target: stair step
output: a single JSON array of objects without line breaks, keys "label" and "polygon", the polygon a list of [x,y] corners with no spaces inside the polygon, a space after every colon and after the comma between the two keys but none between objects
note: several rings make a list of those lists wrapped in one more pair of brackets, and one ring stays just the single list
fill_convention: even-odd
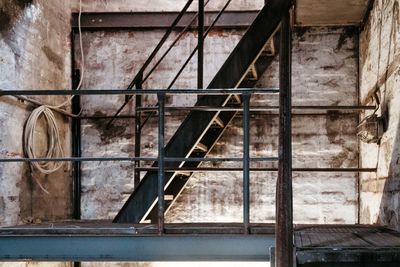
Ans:
[{"label": "stair step", "polygon": [[189,177],[193,174],[190,172],[177,172],[176,175],[178,176]]},{"label": "stair step", "polygon": [[174,195],[165,195],[164,198],[165,201],[173,201],[174,199]]},{"label": "stair step", "polygon": [[277,49],[276,50],[275,45],[274,38],[271,38],[267,43],[264,48],[262,52],[262,55],[265,56],[274,57],[276,55]]},{"label": "stair step", "polygon": [[241,97],[238,95],[232,95],[232,97],[235,101],[236,102],[240,104],[241,104]]},{"label": "stair step", "polygon": [[246,75],[246,78],[244,79],[251,81],[257,81],[259,77],[258,76],[257,68],[256,68],[255,64],[252,64],[249,69]]},{"label": "stair step", "polygon": [[216,122],[214,123],[220,127],[220,128],[224,128],[225,126],[225,124],[220,117],[216,117],[214,122]]},{"label": "stair step", "polygon": [[201,143],[198,143],[195,148],[195,150],[204,152],[208,152],[208,147],[205,145]]}]

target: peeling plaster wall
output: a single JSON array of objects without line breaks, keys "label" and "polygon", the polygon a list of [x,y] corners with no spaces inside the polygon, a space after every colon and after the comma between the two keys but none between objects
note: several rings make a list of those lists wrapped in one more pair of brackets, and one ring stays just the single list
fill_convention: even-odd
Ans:
[{"label": "peeling plaster wall", "polygon": [[[357,66],[357,34],[354,28],[297,28],[293,38],[293,105],[354,105],[357,101],[357,78],[355,74]],[[357,116],[330,113],[326,115],[294,115],[293,120],[293,166],[301,168],[306,167],[357,167],[358,153],[355,131]],[[355,223],[357,219],[357,173],[293,173],[294,205],[294,219],[296,223]],[[191,179],[180,197],[167,215],[167,220],[171,222],[240,222],[242,218],[242,172],[226,173],[198,173]],[[265,173],[253,172],[251,176],[251,222],[275,222],[275,199],[276,173]],[[253,115],[251,121],[250,144],[251,142],[251,157],[265,157],[277,155],[278,137],[278,117],[273,115]],[[242,121],[240,116],[234,120],[212,152],[209,157],[226,156],[242,156]],[[278,64],[276,60],[260,79],[257,87],[278,87]],[[252,106],[278,105],[277,97],[256,96],[252,98]],[[213,165],[215,166],[232,167],[232,163]],[[253,164],[254,167],[269,167],[270,165]]]},{"label": "peeling plaster wall", "polygon": [[[358,35],[355,28],[300,28],[295,31],[293,57],[293,83],[294,105],[353,105],[358,103],[357,85]],[[330,114],[296,115],[293,120],[294,144],[294,167],[358,167],[358,146],[356,136],[357,115],[351,114]],[[163,32],[144,32],[84,33],[84,50],[87,71],[84,88],[125,88],[147,57],[161,36]],[[295,223],[357,223],[358,175],[354,173],[294,173]],[[241,173],[199,173],[194,176],[167,216],[167,222],[237,222],[241,220]],[[83,168],[82,216],[86,219],[112,219],[133,189],[133,163],[84,163]],[[105,128],[107,120],[87,120],[83,125],[83,156],[132,156],[134,148],[133,119],[117,121],[110,129]],[[272,222],[274,218],[274,206],[276,173],[251,173],[252,222]],[[272,156],[277,154],[277,115],[254,115],[251,121],[251,156]],[[242,32],[232,31],[212,34],[207,40],[205,46],[206,61],[205,84],[209,82],[241,37]],[[144,84],[144,88],[165,88],[196,43],[195,35],[189,33],[165,60],[149,81]],[[241,117],[237,117],[212,152],[211,156],[241,157],[242,144]],[[112,115],[123,101],[123,97],[82,97],[82,104],[85,115]],[[151,119],[143,131],[142,156],[155,156],[157,146],[156,119]],[[179,88],[190,88],[196,86],[196,60],[194,58],[175,86]],[[278,62],[274,62],[260,80],[258,87],[277,87]],[[166,142],[171,137],[183,119],[184,113],[175,113],[166,117]],[[192,105],[196,99],[192,97],[181,98],[173,97],[168,100],[169,105]],[[252,105],[276,104],[277,97],[259,97],[252,97]],[[125,109],[124,114],[133,114],[134,107],[132,103]],[[145,99],[145,105],[157,103],[153,96]]]},{"label": "peeling plaster wall", "polygon": [[[25,1],[0,0],[0,89],[23,89],[27,90],[42,89],[70,89],[70,53],[69,34],[70,28],[68,11],[70,6],[67,2],[59,0],[55,1],[35,0]],[[50,195],[44,193],[30,176],[28,165],[23,163],[1,163],[0,168],[0,225],[4,226],[48,220],[63,219],[69,218],[70,212],[70,170],[69,165],[53,174],[45,176],[34,171],[33,176],[49,191]],[[14,98],[2,97],[0,101],[0,157],[23,157],[22,138],[24,124],[33,107],[27,103],[18,102]],[[70,140],[69,121],[57,114],[57,119],[60,129],[65,154],[70,156]],[[38,147],[41,152],[47,148],[46,131],[40,122],[37,131],[39,138]],[[42,102],[53,105],[62,103],[66,98],[36,97]]]},{"label": "peeling plaster wall", "polygon": [[[378,94],[382,104],[377,113],[379,116],[388,113],[388,128],[381,140],[380,144],[360,144],[361,162],[362,167],[378,167],[377,173],[363,174],[361,178],[360,215],[361,223],[386,225],[400,231],[400,111],[400,73],[399,69],[400,53],[398,46],[400,38],[399,0],[380,1],[376,0],[367,25],[360,37],[360,101],[366,104],[366,96],[373,91],[376,86],[380,88]],[[371,115],[367,113],[362,116]]]}]

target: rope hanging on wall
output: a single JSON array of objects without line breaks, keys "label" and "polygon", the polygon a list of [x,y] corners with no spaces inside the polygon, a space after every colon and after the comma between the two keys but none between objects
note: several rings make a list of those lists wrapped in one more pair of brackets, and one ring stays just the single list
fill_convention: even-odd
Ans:
[{"label": "rope hanging on wall", "polygon": [[[43,116],[45,119],[47,127],[48,143],[48,148],[45,157],[48,158],[52,158],[63,157],[64,153],[62,147],[60,137],[60,132],[57,123],[56,118],[52,110],[48,107],[44,105],[37,108],[32,112],[28,119],[26,123],[24,136],[25,152],[29,158],[37,158],[36,137],[36,130],[38,123],[39,119]],[[58,170],[62,167],[64,162],[55,162],[48,161],[44,162],[30,162],[34,167],[42,173],[46,174],[50,174]]]},{"label": "rope hanging on wall", "polygon": [[[45,157],[48,158],[55,158],[64,157],[64,153],[61,142],[60,133],[56,118],[54,112],[58,109],[62,108],[70,104],[74,96],[71,96],[68,100],[57,106],[45,105],[40,106],[32,111],[26,122],[24,133],[24,151],[27,157],[33,159],[38,158],[37,155],[36,129],[40,118],[44,117],[47,128],[48,148]],[[44,174],[50,174],[56,172],[66,163],[61,161],[45,161],[43,162],[31,162],[31,165],[37,170]],[[78,91],[81,87],[83,82],[84,66],[84,62],[83,45],[81,27],[82,4],[82,0],[79,1],[79,16],[78,20],[79,26],[79,38],[81,53],[81,78],[77,88]],[[36,181],[44,192],[48,193],[36,178]]]}]

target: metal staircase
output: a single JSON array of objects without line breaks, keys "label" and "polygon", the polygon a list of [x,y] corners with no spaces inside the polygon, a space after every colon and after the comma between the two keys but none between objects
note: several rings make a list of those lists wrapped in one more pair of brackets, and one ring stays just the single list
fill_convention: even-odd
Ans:
[{"label": "metal staircase", "polygon": [[[235,88],[252,88],[273,59],[276,53],[265,53],[266,46],[274,46],[275,40],[274,36],[281,21],[282,16],[290,7],[289,1],[270,1],[260,12],[252,24],[209,85],[208,89]],[[169,142],[165,148],[165,156],[171,158],[201,158],[207,156],[237,112],[227,111],[202,111],[194,110],[188,115]],[[157,199],[157,171],[148,171],[115,218],[114,223],[140,223],[148,218],[155,223],[157,216],[155,206]],[[169,197],[166,199],[166,206],[170,207],[182,190],[193,173],[165,173],[165,195]],[[234,95],[209,96],[205,95],[198,99],[196,106],[209,106],[222,107],[230,105],[240,105],[240,98]],[[189,162],[165,162],[165,168],[198,167],[200,162],[193,161]],[[156,162],[153,167],[157,166]]]}]

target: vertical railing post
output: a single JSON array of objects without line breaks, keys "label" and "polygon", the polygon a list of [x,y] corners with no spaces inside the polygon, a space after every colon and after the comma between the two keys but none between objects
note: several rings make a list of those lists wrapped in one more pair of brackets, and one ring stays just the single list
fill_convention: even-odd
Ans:
[{"label": "vertical railing post", "polygon": [[203,89],[203,85],[204,67],[204,0],[198,0],[198,5],[199,3],[198,10],[198,61],[198,89]]},{"label": "vertical railing post", "polygon": [[[82,174],[80,161],[76,161],[72,163],[72,174],[73,178],[72,187],[72,215],[74,220],[81,220],[81,178]],[[72,149],[71,147],[72,157],[78,158],[82,156],[81,147],[81,118],[77,117],[73,117],[71,121],[71,141]],[[80,70],[76,69],[75,62],[75,36],[76,32],[72,31],[70,36],[71,46],[71,58],[72,90],[78,90],[79,82],[80,84],[81,74]],[[81,100],[80,96],[75,96],[71,102],[71,111],[74,115],[78,115],[81,111]],[[81,262],[73,262],[73,267],[81,267]]]},{"label": "vertical railing post", "polygon": [[[142,106],[142,96],[140,95],[136,95],[135,98],[135,147],[134,156],[136,157],[140,157],[141,153],[141,111],[137,110]],[[137,170],[137,168],[140,168],[140,161],[138,160],[135,163],[134,182],[134,186],[135,190],[140,182],[140,171]],[[143,73],[141,73],[136,84],[136,89],[142,89],[142,85]]]},{"label": "vertical railing post", "polygon": [[[73,164],[73,217],[76,221],[81,219],[81,161],[74,161]],[[76,117],[72,119],[71,131],[72,141],[72,156],[77,158],[81,157],[81,119]],[[72,106],[71,110],[74,115],[78,115],[81,109],[80,96],[75,96],[72,100]],[[75,69],[74,80],[74,89],[75,91],[79,83],[80,77],[80,71]]]},{"label": "vertical railing post", "polygon": [[164,141],[164,137],[165,101],[165,94],[161,92],[158,96],[158,104],[159,102],[158,111],[158,228],[160,236],[164,233],[164,222],[165,200],[164,194],[165,179],[164,164],[165,152]]},{"label": "vertical railing post", "polygon": [[251,94],[245,94],[242,96],[243,106],[243,214],[244,230],[244,234],[250,234],[249,228],[250,220],[250,100]]},{"label": "vertical railing post", "polygon": [[292,187],[292,159],[291,136],[291,62],[291,31],[290,14],[288,11],[284,16],[281,23],[280,60],[280,93],[279,132],[279,157],[278,176],[276,192],[276,267],[293,267],[293,210]]}]

